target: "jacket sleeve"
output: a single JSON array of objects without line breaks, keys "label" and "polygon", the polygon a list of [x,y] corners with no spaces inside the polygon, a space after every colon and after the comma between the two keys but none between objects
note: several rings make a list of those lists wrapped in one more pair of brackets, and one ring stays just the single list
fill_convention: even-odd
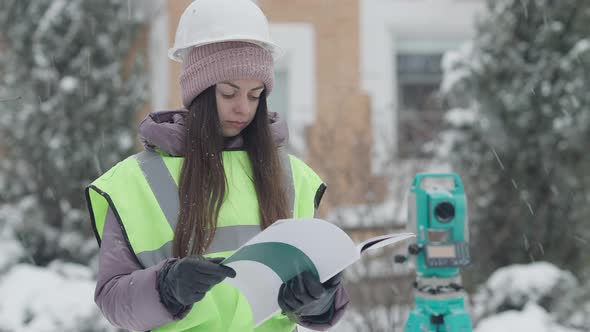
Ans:
[{"label": "jacket sleeve", "polygon": [[161,267],[172,259],[165,260],[154,266],[144,269],[138,263],[128,247],[118,222],[111,209],[107,211],[99,257],[99,263],[97,281],[95,292],[95,301],[103,314],[111,324],[121,328],[139,331],[145,331],[153,329],[183,317],[190,311],[190,306],[176,318],[171,315],[160,301],[159,292],[157,288],[157,275]]}]

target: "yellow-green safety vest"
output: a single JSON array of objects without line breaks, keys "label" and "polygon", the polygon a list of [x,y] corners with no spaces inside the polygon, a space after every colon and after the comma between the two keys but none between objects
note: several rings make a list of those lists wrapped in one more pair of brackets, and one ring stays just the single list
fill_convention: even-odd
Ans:
[{"label": "yellow-green safety vest", "polygon": [[[86,187],[86,197],[96,238],[100,246],[107,209],[110,207],[119,223],[132,253],[144,269],[155,265],[163,260],[172,257],[172,242],[179,211],[178,184],[181,169],[184,158],[168,156],[158,152],[145,150],[120,162]],[[260,218],[258,204],[249,157],[245,151],[224,151],[222,155],[227,187],[225,199],[220,208],[216,234],[205,254],[208,257],[227,257],[260,231]],[[196,303],[186,317],[159,327],[152,331],[163,332],[182,331],[186,332],[219,331],[292,332],[297,326],[284,315],[278,314],[254,329],[250,307],[244,296],[235,288],[227,283],[222,282],[211,289],[202,300]],[[295,157],[279,150],[287,187],[288,204],[293,218],[308,218],[313,216],[326,187],[318,175],[302,161]]]}]

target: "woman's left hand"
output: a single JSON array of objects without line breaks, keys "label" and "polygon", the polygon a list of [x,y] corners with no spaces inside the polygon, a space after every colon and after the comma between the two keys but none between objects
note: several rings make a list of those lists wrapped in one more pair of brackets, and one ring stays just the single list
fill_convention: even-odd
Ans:
[{"label": "woman's left hand", "polygon": [[283,312],[293,321],[298,322],[302,320],[318,323],[323,323],[332,319],[334,312],[334,300],[336,291],[341,282],[341,272],[322,284],[316,277],[306,270],[282,285],[279,290],[278,303]]}]

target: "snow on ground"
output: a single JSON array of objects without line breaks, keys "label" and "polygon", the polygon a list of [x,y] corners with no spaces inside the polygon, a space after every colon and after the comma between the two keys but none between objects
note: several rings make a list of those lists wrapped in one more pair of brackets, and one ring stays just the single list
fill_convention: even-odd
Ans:
[{"label": "snow on ground", "polygon": [[51,268],[42,268],[27,264],[20,264],[14,266],[5,274],[0,277],[0,292],[2,296],[0,300],[0,331],[39,332],[54,332],[58,331],[67,332],[81,331],[85,326],[93,326],[94,330],[115,331],[100,315],[93,299],[95,281],[87,278],[91,273],[83,272],[86,268],[81,266],[63,265],[55,265]]},{"label": "snow on ground", "polygon": [[[475,332],[510,332],[514,331],[525,332],[584,332],[582,331],[565,327],[555,323],[551,315],[547,313],[544,309],[535,304],[530,304],[522,311],[508,311],[491,317],[480,322],[473,330]],[[395,325],[395,320],[404,321],[407,317],[408,311],[400,308],[399,312],[390,311],[386,311],[381,308],[370,314],[370,323],[366,314],[363,318],[357,313],[352,311],[347,313],[341,322],[334,327],[334,331],[343,332],[360,332],[371,331],[394,332],[403,332],[403,327]],[[298,332],[310,332],[313,330],[298,328]],[[373,325],[370,327],[366,325]]]},{"label": "snow on ground", "polygon": [[[507,311],[481,321],[473,330],[475,332],[510,332],[514,331],[525,332],[584,332],[584,331],[565,327],[560,325],[555,322],[553,317],[542,308],[535,304],[530,304],[525,307],[523,311]],[[395,320],[404,321],[408,314],[407,310],[400,309],[398,312],[392,311],[386,311],[382,308],[373,312],[369,315],[361,316],[357,313],[353,311],[347,312],[342,321],[337,324],[332,330],[342,332],[360,332],[371,331],[394,332],[403,332],[403,327],[395,325]],[[312,332],[309,329],[299,328],[298,332]]]}]

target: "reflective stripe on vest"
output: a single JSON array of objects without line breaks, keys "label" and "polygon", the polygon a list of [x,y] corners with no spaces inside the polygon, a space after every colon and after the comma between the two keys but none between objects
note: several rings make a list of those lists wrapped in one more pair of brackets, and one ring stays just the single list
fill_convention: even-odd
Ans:
[{"label": "reflective stripe on vest", "polygon": [[[135,155],[140,168],[172,230],[176,229],[179,211],[178,187],[159,153],[150,151],[144,151]],[[211,244],[206,250],[204,254],[236,250],[254,236],[260,232],[260,225],[240,225],[234,226],[218,227]],[[292,216],[295,196],[291,167],[288,154],[280,149],[279,153],[286,191],[289,214]],[[138,258],[144,267],[154,266],[166,258],[172,257],[172,240],[155,250],[150,250],[137,253]]]}]

